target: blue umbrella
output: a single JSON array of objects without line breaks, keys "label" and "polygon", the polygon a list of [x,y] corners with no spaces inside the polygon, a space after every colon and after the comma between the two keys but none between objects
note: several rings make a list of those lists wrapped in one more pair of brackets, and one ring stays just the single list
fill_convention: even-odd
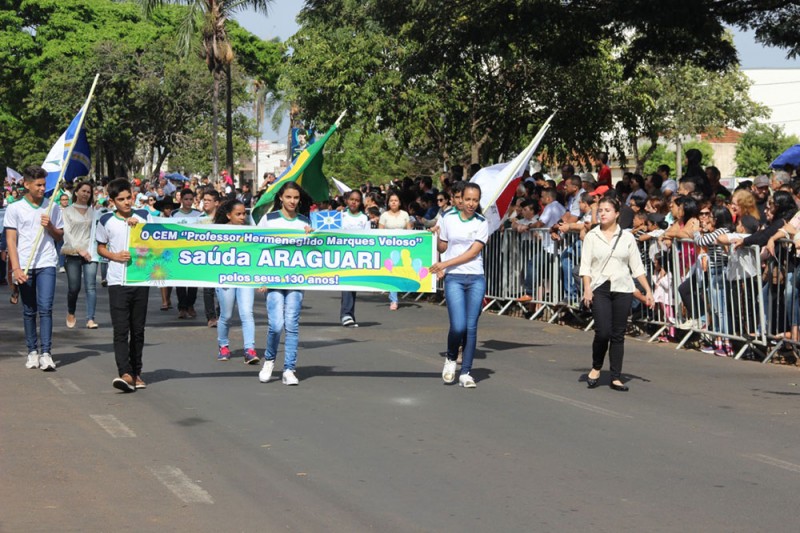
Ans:
[{"label": "blue umbrella", "polygon": [[800,164],[800,144],[796,144],[785,151],[774,160],[771,164],[771,168],[783,168],[785,164],[790,164],[797,168]]},{"label": "blue umbrella", "polygon": [[170,174],[166,174],[165,177],[170,180],[185,182],[185,181],[189,181],[189,178],[177,172],[175,172]]}]

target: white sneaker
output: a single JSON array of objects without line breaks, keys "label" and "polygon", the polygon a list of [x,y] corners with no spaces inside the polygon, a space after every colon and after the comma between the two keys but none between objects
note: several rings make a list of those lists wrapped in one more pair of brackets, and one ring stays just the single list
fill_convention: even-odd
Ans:
[{"label": "white sneaker", "polygon": [[446,359],[442,373],[442,378],[445,383],[452,383],[455,381],[456,369],[457,364],[456,361]]},{"label": "white sneaker", "polygon": [[266,360],[265,358],[262,368],[259,373],[259,381],[262,383],[268,383],[271,379],[274,367],[274,360]]},{"label": "white sneaker", "polygon": [[295,374],[294,370],[284,370],[282,377],[282,383],[289,386],[298,385],[299,381]]},{"label": "white sneaker", "polygon": [[29,352],[25,366],[29,369],[39,369],[39,356],[37,350]]},{"label": "white sneaker", "polygon": [[45,352],[40,356],[39,361],[39,368],[44,371],[53,371],[56,369],[56,365],[52,359],[50,354]]},{"label": "white sneaker", "polygon": [[476,388],[476,383],[472,377],[468,374],[462,374],[459,378],[459,386],[466,388]]}]

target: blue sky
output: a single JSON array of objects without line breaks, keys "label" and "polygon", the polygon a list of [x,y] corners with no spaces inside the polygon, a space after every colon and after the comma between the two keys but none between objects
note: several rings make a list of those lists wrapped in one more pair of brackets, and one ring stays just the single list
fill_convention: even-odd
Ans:
[{"label": "blue sky", "polygon": [[[245,11],[235,18],[241,25],[256,35],[264,39],[270,39],[277,37],[281,40],[285,40],[296,32],[299,28],[295,20],[296,16],[304,4],[304,0],[276,0],[273,4],[269,15],[265,16],[251,11]],[[765,47],[755,41],[753,32],[742,32],[734,29],[734,41],[740,56],[741,65],[743,69],[791,68],[800,69],[800,60],[787,60],[785,50]],[[265,137],[272,139],[285,139],[288,126],[285,120],[279,132],[265,131]]]}]

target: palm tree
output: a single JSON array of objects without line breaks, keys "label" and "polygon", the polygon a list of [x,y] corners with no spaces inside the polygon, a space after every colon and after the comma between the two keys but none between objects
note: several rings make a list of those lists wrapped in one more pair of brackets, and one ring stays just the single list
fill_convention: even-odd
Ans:
[{"label": "palm tree", "polygon": [[201,55],[205,60],[213,79],[212,120],[213,133],[212,138],[213,166],[214,179],[219,176],[219,158],[217,136],[219,121],[219,98],[220,82],[223,74],[226,78],[226,164],[229,173],[233,176],[233,153],[231,87],[231,67],[234,55],[226,30],[226,23],[236,12],[245,9],[252,9],[266,15],[272,0],[139,0],[145,11],[146,16],[150,16],[153,10],[165,4],[187,5],[188,9],[181,26],[179,41],[182,53],[187,56],[190,52],[192,39],[199,29],[202,35],[202,48]]}]

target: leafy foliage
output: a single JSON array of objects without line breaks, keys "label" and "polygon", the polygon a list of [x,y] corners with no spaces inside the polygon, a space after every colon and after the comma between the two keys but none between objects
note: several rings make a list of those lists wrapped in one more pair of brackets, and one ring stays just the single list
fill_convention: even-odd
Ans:
[{"label": "leafy foliage", "polygon": [[770,173],[770,163],[789,147],[800,143],[800,139],[795,135],[786,135],[782,126],[762,124],[754,124],[743,134],[738,143],[736,152],[737,174],[741,176],[754,176]]}]

